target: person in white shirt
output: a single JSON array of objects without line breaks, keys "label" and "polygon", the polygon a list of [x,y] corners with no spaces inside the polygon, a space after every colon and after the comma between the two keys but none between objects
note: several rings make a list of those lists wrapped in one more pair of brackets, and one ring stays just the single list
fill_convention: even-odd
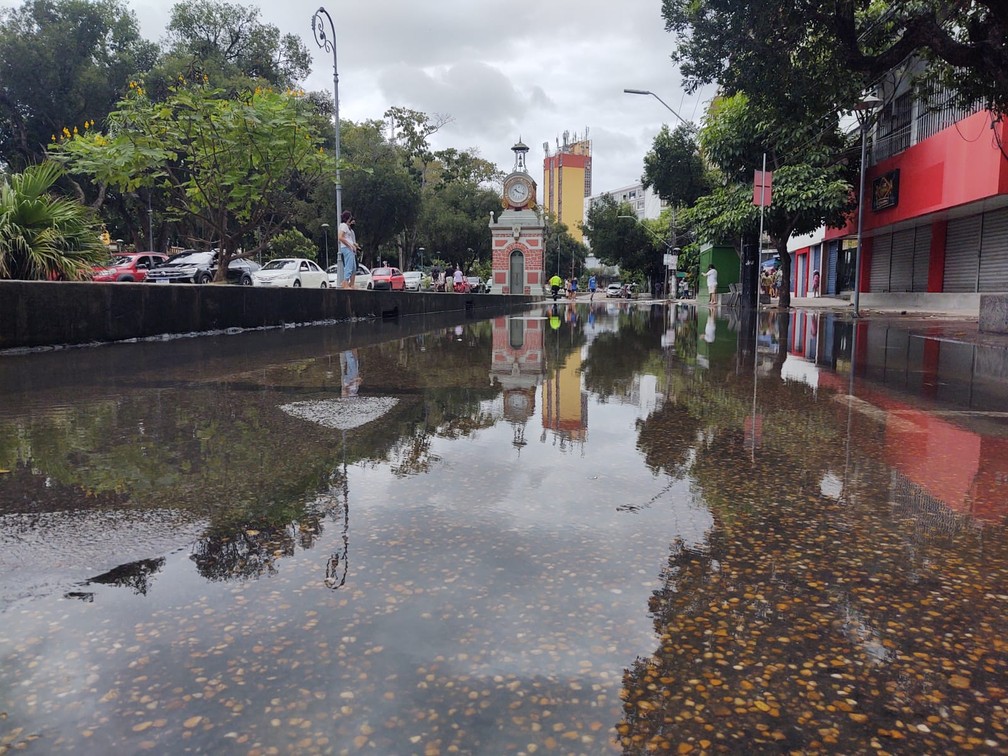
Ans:
[{"label": "person in white shirt", "polygon": [[705,274],[707,281],[707,287],[709,291],[709,304],[716,304],[717,283],[718,277],[717,271],[713,264],[710,264]]},{"label": "person in white shirt", "polygon": [[453,275],[453,280],[454,288],[456,292],[462,291],[464,284],[464,277],[462,272],[459,266],[457,266]]},{"label": "person in white shirt", "polygon": [[342,212],[338,233],[339,251],[342,257],[344,277],[342,287],[346,289],[353,289],[357,265],[356,257],[358,249],[353,228],[355,221],[350,210],[346,210]]}]

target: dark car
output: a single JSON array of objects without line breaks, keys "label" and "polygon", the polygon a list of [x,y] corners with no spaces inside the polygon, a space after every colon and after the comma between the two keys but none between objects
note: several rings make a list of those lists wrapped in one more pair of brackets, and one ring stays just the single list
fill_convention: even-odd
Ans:
[{"label": "dark car", "polygon": [[167,254],[156,252],[128,252],[115,255],[106,266],[95,267],[91,280],[101,282],[139,282],[144,281],[150,269],[170,259]]},{"label": "dark car", "polygon": [[[192,283],[203,284],[211,282],[216,277],[218,253],[213,251],[205,251],[187,250],[172,257],[167,261],[150,270],[146,281],[156,283]],[[227,282],[237,284],[251,286],[253,282],[251,274],[261,267],[255,262],[245,259],[235,259],[230,262],[227,273]]]}]

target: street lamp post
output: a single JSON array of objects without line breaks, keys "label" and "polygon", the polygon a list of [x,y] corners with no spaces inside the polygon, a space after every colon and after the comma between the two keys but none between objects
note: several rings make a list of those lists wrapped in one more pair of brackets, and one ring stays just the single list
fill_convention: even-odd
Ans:
[{"label": "street lamp post", "polygon": [[864,204],[866,169],[866,138],[871,115],[881,104],[881,99],[869,95],[856,104],[853,109],[857,114],[861,135],[860,185],[858,199],[857,240],[856,244],[855,277],[853,299],[853,311],[854,317],[859,317],[859,299],[862,264],[862,244]]},{"label": "street lamp post", "polygon": [[684,124],[689,125],[689,122],[680,115],[666,103],[659,96],[653,92],[648,90],[644,90],[625,88],[623,92],[629,94],[653,96],[667,109],[674,115]]},{"label": "street lamp post", "polygon": [[424,247],[420,247],[418,248],[418,252],[420,259],[420,264],[419,266],[422,271],[423,265],[423,261],[424,257],[425,249]]},{"label": "street lamp post", "polygon": [[[337,223],[341,222],[342,210],[340,163],[340,129],[337,56],[335,27],[332,18],[321,5],[312,18],[312,25],[315,39],[319,47],[333,54],[334,108],[335,142],[334,146],[335,172],[335,198]],[[338,266],[337,285],[341,285],[343,281],[343,275],[342,266]],[[328,22],[329,30],[325,29],[323,17]]]},{"label": "street lamp post", "polygon": [[324,253],[325,261],[324,268],[328,271],[328,233],[329,223],[322,223],[321,226],[324,232]]}]

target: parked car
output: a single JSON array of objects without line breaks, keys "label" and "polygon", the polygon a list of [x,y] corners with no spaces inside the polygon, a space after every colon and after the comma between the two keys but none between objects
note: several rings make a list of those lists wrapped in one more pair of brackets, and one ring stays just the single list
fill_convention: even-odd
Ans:
[{"label": "parked car", "polygon": [[92,276],[92,281],[105,282],[115,281],[124,282],[140,282],[145,280],[149,270],[158,264],[169,260],[169,255],[158,252],[128,252],[115,255],[106,266],[96,266]]},{"label": "parked car", "polygon": [[616,282],[609,284],[606,288],[606,298],[617,298],[623,296],[623,284]]},{"label": "parked car", "polygon": [[[209,283],[216,277],[218,252],[212,251],[204,251],[188,250],[171,257],[166,261],[152,268],[147,274],[146,281],[156,283],[195,283],[202,284]],[[227,273],[227,282],[250,286],[253,284],[252,276],[260,267],[257,263],[246,259],[235,259],[230,262]]]},{"label": "parked car", "polygon": [[263,287],[328,288],[328,280],[327,273],[313,261],[303,258],[278,258],[270,261],[263,265],[261,269],[252,275],[254,285]]},{"label": "parked car", "polygon": [[[370,288],[371,276],[371,270],[362,264],[358,264],[354,280],[354,289],[366,289]],[[338,279],[338,275],[339,265],[331,265],[326,270],[330,288],[339,286]]]},{"label": "parked car", "polygon": [[407,271],[403,273],[405,284],[405,289],[411,291],[421,291],[424,275],[421,271]]},{"label": "parked car", "polygon": [[482,293],[485,291],[483,282],[481,278],[477,276],[467,276],[465,280],[469,287],[469,291],[473,293]]},{"label": "parked car", "polygon": [[378,290],[405,291],[405,280],[401,270],[394,267],[380,267],[371,270],[371,280],[370,285],[366,288]]}]

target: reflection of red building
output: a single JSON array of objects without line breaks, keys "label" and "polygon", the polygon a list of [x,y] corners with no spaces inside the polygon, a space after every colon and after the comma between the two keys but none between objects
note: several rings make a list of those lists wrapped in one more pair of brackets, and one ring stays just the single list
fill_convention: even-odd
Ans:
[{"label": "reflection of red building", "polygon": [[[1008,516],[1008,438],[988,436],[952,423],[931,412],[916,408],[862,381],[857,381],[855,391],[856,398],[871,405],[885,425],[885,462],[909,481],[954,512],[982,521],[996,523]],[[830,385],[842,394],[848,390],[847,377],[825,372],[820,375],[820,385]]]},{"label": "reflection of red building", "polygon": [[544,373],[545,367],[543,348],[544,321],[540,319],[528,319],[517,317],[497,317],[492,323],[492,359],[490,377],[501,385],[503,392],[503,409],[505,420],[515,425],[515,446],[524,445],[524,426],[535,411],[536,391]]}]

